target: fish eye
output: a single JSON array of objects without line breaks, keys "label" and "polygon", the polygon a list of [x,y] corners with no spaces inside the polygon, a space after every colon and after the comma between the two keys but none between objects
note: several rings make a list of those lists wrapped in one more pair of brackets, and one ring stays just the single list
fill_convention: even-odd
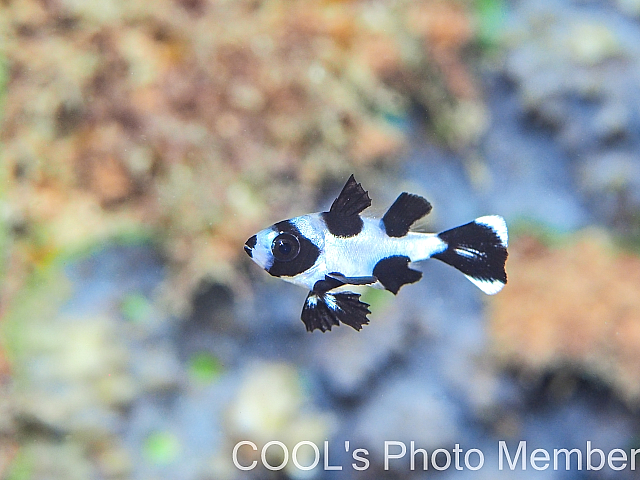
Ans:
[{"label": "fish eye", "polygon": [[297,238],[293,235],[289,233],[280,233],[273,241],[271,250],[275,258],[280,261],[287,262],[296,258],[300,251],[300,244]]}]

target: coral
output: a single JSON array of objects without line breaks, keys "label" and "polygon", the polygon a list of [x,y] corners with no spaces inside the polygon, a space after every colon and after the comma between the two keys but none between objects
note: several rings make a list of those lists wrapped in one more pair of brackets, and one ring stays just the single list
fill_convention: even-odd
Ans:
[{"label": "coral", "polygon": [[[159,235],[174,272],[171,287],[165,290],[170,305],[185,306],[194,287],[206,278],[229,284],[238,279],[233,263],[245,238],[268,223],[291,215],[293,197],[297,213],[311,206],[321,182],[393,157],[404,144],[403,124],[412,97],[422,104],[445,137],[457,142],[470,137],[456,112],[476,96],[473,80],[462,61],[462,50],[473,38],[473,25],[463,3],[424,0],[413,2],[210,1],[102,2],[90,7],[79,1],[10,0],[0,5],[0,28],[7,33],[3,51],[7,74],[1,134],[3,175],[7,182],[3,222],[11,233],[9,266],[13,279],[25,277],[31,264],[46,261],[66,249],[141,229]],[[19,287],[5,286],[5,298]]]},{"label": "coral", "polygon": [[18,449],[18,443],[15,437],[16,429],[14,418],[15,410],[15,400],[11,394],[13,393],[9,379],[4,370],[6,363],[0,350],[0,478],[6,478],[6,472],[14,458]]},{"label": "coral", "polygon": [[[304,388],[303,378],[293,366],[285,363],[256,362],[247,369],[236,397],[232,402],[226,417],[226,433],[233,444],[241,440],[252,440],[258,447],[258,453],[266,443],[276,438],[284,443],[290,452],[298,442],[309,441],[321,446],[323,442],[335,431],[336,423],[332,414],[322,412],[309,405],[310,401]],[[313,461],[311,452],[300,451],[300,464],[310,465]],[[294,477],[300,476],[300,472],[289,463],[285,468],[288,474]],[[271,463],[275,465],[282,463],[282,451],[279,449]],[[254,458],[242,461],[250,463]]]},{"label": "coral", "polygon": [[640,258],[632,254],[616,251],[607,235],[598,231],[587,231],[573,236],[557,248],[548,247],[532,236],[523,236],[511,244],[508,264],[509,284],[492,303],[492,334],[497,354],[506,364],[514,365],[527,371],[542,373],[568,367],[610,386],[626,401],[636,404],[640,401],[640,297]]}]

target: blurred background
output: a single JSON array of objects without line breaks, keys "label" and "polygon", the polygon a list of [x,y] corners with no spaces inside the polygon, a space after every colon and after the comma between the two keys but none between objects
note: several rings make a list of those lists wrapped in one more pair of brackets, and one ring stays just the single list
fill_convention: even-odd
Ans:
[{"label": "blurred background", "polygon": [[[1,0],[0,11],[0,479],[170,479],[203,480],[331,478],[423,478],[436,472],[410,472],[408,458],[383,471],[384,440],[413,441],[423,449],[479,448],[486,455],[483,470],[438,472],[437,478],[636,478],[635,472],[560,470],[497,471],[498,440],[527,441],[529,448],[581,448],[640,448],[640,24],[640,0],[332,0]],[[241,246],[250,235],[283,218],[327,209],[351,172],[369,192],[374,204],[367,214],[380,216],[402,190],[424,195],[435,207],[418,228],[438,232],[486,214],[503,214],[510,227],[509,283],[497,297],[486,297],[454,269],[435,261],[420,264],[424,279],[398,294],[366,289],[363,299],[372,305],[371,323],[359,332],[343,326],[325,334],[306,332],[299,316],[307,291],[270,277],[249,261]],[[276,439],[292,448],[300,440],[336,445],[330,463],[346,465],[342,472],[300,471],[291,464],[279,472],[237,470],[230,453],[240,439],[261,445]],[[370,468],[353,472],[342,442],[370,451]],[[242,449],[241,461],[251,463],[250,449]],[[270,462],[281,463],[275,447]]]}]

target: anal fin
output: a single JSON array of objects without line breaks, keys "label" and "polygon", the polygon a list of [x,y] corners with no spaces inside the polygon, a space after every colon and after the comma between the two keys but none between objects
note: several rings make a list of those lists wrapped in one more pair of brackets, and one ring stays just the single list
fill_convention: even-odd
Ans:
[{"label": "anal fin", "polygon": [[370,312],[369,305],[359,300],[360,295],[355,293],[350,292],[332,293],[311,291],[308,295],[302,311],[301,318],[309,332],[319,328],[322,332],[330,331],[332,327],[342,323],[350,326],[356,330],[360,330],[362,326],[369,323],[367,316]]},{"label": "anal fin", "polygon": [[376,265],[373,271],[373,274],[385,288],[395,294],[397,294],[400,288],[406,284],[414,283],[420,280],[422,276],[422,272],[409,268],[408,264],[411,259],[406,256],[391,256],[380,260]]}]

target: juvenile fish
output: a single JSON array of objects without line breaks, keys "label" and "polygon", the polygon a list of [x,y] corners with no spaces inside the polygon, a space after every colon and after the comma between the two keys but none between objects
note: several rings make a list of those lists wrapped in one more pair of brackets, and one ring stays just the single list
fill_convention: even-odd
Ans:
[{"label": "juvenile fish", "polygon": [[409,263],[435,258],[455,267],[486,294],[493,295],[500,291],[507,282],[505,267],[507,256],[508,235],[506,223],[502,217],[495,215],[480,217],[469,223],[437,234],[409,232],[411,225],[431,211],[432,205],[423,197],[405,192],[400,194],[381,219],[364,217],[359,214],[372,204],[368,194],[352,174],[328,212],[308,214],[279,222],[249,238],[244,246],[246,253],[271,275],[310,289],[303,307],[301,318],[309,332],[318,329],[324,332],[341,322],[358,330],[368,323],[369,305],[359,300],[360,295],[352,292],[334,290],[347,285],[367,285],[388,290],[396,294],[403,285],[417,282],[422,277],[422,273],[409,267]]}]

